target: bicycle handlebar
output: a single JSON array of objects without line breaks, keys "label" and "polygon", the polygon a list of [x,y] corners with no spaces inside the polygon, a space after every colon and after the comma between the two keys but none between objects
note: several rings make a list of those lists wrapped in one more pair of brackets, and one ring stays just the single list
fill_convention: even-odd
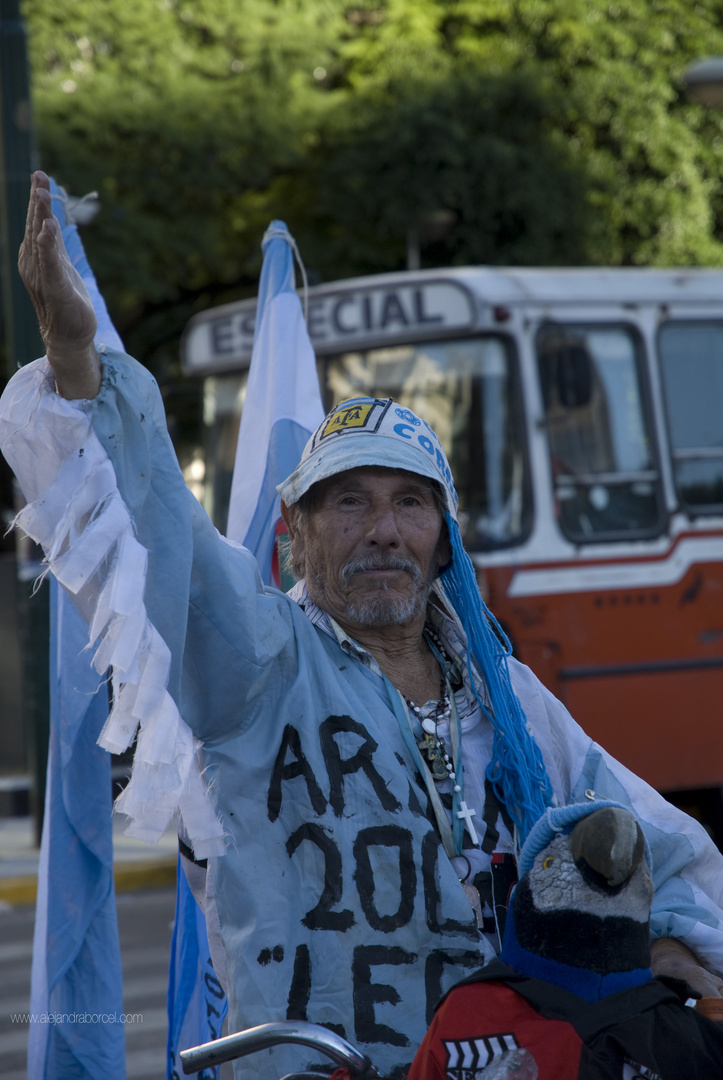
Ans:
[{"label": "bicycle handlebar", "polygon": [[189,1074],[275,1046],[285,1044],[295,1044],[307,1046],[323,1053],[338,1065],[347,1066],[356,1080],[377,1080],[379,1074],[369,1059],[340,1036],[321,1025],[300,1021],[280,1021],[260,1025],[181,1052],[180,1057],[184,1073]]}]

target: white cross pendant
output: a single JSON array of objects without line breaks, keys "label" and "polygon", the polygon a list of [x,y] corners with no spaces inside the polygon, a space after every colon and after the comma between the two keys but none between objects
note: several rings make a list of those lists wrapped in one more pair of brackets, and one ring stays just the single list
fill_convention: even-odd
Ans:
[{"label": "white cross pendant", "polygon": [[479,841],[472,823],[472,817],[476,816],[476,811],[472,808],[468,808],[463,800],[460,804],[460,809],[457,813],[457,817],[464,820],[464,824],[474,844],[477,845]]}]

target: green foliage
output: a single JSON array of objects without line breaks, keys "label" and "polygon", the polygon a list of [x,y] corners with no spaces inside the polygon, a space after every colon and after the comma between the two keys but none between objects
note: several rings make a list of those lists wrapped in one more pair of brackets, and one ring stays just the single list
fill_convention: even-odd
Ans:
[{"label": "green foliage", "polygon": [[91,258],[116,310],[130,315],[141,305],[157,305],[200,290],[218,288],[243,277],[250,251],[244,234],[250,215],[255,229],[254,198],[277,174],[295,166],[303,155],[304,114],[309,97],[320,96],[311,73],[325,58],[330,30],[324,19],[330,5],[246,3],[242,18],[237,5],[223,0],[198,5],[136,0],[122,4],[84,0],[30,1],[25,8],[31,35],[34,96],[43,166],[75,194],[97,189],[105,211],[84,236]]},{"label": "green foliage", "polygon": [[[573,264],[586,261],[585,179],[556,130],[562,110],[558,95],[542,93],[538,81],[525,75],[483,76],[468,70],[422,80],[411,74],[401,85],[390,87],[390,99],[383,109],[373,100],[361,100],[351,120],[341,109],[323,132],[308,169],[314,181],[300,184],[295,176],[286,180],[286,200],[290,204],[295,192],[316,189],[316,200],[307,204],[310,222],[300,206],[294,211],[303,248],[317,264],[329,259],[345,273],[397,268],[404,263],[406,236],[415,233],[420,236],[427,261],[442,263]],[[442,210],[447,220],[437,223]]]},{"label": "green foliage", "polygon": [[605,0],[124,0],[25,0],[42,165],[75,194],[97,189],[104,209],[83,237],[118,326],[132,347],[155,367],[172,366],[176,335],[194,309],[253,291],[260,262],[260,238],[270,217],[282,217],[298,238],[307,265],[325,279],[404,266],[408,237],[419,237],[423,264],[722,264],[721,115],[685,100],[680,78],[689,61],[723,51],[723,0]]}]

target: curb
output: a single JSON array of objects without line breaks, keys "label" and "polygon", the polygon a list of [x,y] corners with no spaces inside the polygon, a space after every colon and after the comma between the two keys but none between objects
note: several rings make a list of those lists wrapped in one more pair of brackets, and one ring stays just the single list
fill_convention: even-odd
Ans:
[{"label": "curb", "polygon": [[172,858],[155,862],[144,861],[119,863],[114,866],[115,889],[116,893],[133,892],[142,889],[175,886],[176,882],[177,860],[176,854]]},{"label": "curb", "polygon": [[[145,889],[166,887],[175,885],[177,860],[175,857],[155,862],[143,861],[118,863],[114,866],[115,894],[133,892]],[[22,905],[35,904],[37,892],[37,874],[28,876],[0,879],[0,901],[13,905]]]},{"label": "curb", "polygon": [[37,877],[34,876],[0,879],[0,901],[13,906],[19,905],[34,904],[36,899],[37,885]]}]

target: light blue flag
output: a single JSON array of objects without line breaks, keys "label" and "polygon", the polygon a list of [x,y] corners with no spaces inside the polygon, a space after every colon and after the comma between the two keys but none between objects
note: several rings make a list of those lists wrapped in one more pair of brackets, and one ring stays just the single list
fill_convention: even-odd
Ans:
[{"label": "light blue flag", "polygon": [[279,584],[278,574],[273,573],[280,508],[276,486],[296,468],[305,444],[324,416],[314,354],[300,300],[295,290],[293,261],[296,245],[283,221],[272,221],[262,241],[264,257],[259,288],[253,348],[238,440],[230,501],[227,535],[245,546],[255,554],[265,584]]},{"label": "light blue flag", "polygon": [[[171,951],[168,994],[168,1051],[167,1080],[180,1080],[183,1074],[178,1051],[219,1038],[227,1011],[227,1001],[222,987],[214,972],[208,946],[205,918],[191,891],[182,868],[179,855],[177,870],[177,890],[175,920]],[[203,1080],[218,1080],[219,1068],[204,1069]]]},{"label": "light blue flag", "polygon": [[[112,803],[110,756],[95,744],[109,712],[108,687],[91,666],[91,652],[87,650],[87,626],[57,583],[51,578],[50,711],[50,739],[44,819],[39,869],[31,983],[31,1022],[28,1047],[28,1075],[39,1080],[102,1080],[125,1077],[125,1041],[122,1020],[122,977],[113,880]],[[51,180],[54,212],[61,225],[68,253],[89,287],[98,319],[98,340],[118,347],[120,343],[90,269],[75,225],[66,223],[64,192]]]},{"label": "light blue flag", "polygon": [[87,651],[87,626],[55,581],[51,580],[51,641],[50,660],[51,732],[36,911],[32,973],[28,1075],[39,1080],[105,1080],[125,1077],[125,1041],[123,1024],[122,977],[113,880],[111,758],[95,743],[108,716],[107,685],[100,686]]}]

